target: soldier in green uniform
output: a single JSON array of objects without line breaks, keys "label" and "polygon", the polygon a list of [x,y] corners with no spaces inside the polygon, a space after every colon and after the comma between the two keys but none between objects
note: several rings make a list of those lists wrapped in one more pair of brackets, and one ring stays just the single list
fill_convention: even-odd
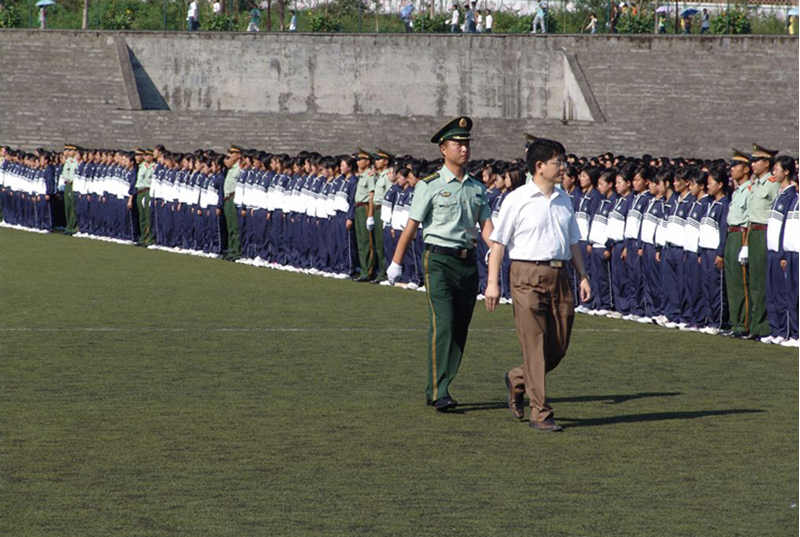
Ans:
[{"label": "soldier in green uniform", "polygon": [[372,155],[364,149],[359,148],[355,156],[357,160],[358,176],[354,202],[356,207],[355,212],[355,228],[359,262],[361,270],[360,274],[354,281],[363,282],[369,281],[374,276],[375,262],[375,247],[373,239],[373,231],[375,227],[374,218],[374,203],[375,175],[371,167]]},{"label": "soldier in green uniform", "polygon": [[238,218],[237,211],[234,200],[236,185],[241,172],[239,162],[243,148],[233,145],[229,149],[225,159],[225,165],[228,169],[224,182],[223,189],[223,210],[227,232],[227,248],[224,259],[231,261],[235,261],[241,257],[241,249],[239,237]]},{"label": "soldier in green uniform", "polygon": [[70,144],[65,144],[64,149],[65,160],[62,172],[61,179],[64,183],[64,204],[66,223],[64,235],[73,235],[78,232],[75,208],[75,194],[73,188],[73,182],[78,165],[77,154],[77,146]]},{"label": "soldier in green uniform", "polygon": [[428,384],[426,392],[428,403],[441,412],[455,407],[457,403],[450,395],[450,386],[460,366],[478,290],[476,244],[479,239],[476,224],[480,225],[481,237],[488,246],[492,230],[491,211],[486,200],[486,189],[480,180],[466,173],[465,168],[470,155],[470,134],[473,121],[467,117],[459,117],[446,124],[432,137],[431,142],[437,144],[444,159],[444,165],[438,172],[420,180],[416,187],[407,225],[398,242],[391,265],[387,272],[391,284],[402,274],[402,260],[421,223],[425,248],[423,259],[423,272],[428,300],[430,327],[428,341]]},{"label": "soldier in green uniform", "polygon": [[750,177],[751,172],[749,156],[733,148],[733,155],[730,165],[730,173],[734,188],[727,217],[728,232],[725,245],[724,256],[724,279],[726,286],[729,308],[730,330],[720,334],[735,337],[743,337],[747,335],[749,325],[747,315],[748,294],[747,283],[748,278],[747,266],[739,263],[738,257],[742,246],[745,242],[748,227],[747,210],[751,184]]},{"label": "soldier in green uniform", "polygon": [[767,319],[766,302],[766,283],[767,261],[766,231],[772,204],[779,192],[781,185],[773,178],[771,171],[778,151],[768,150],[754,143],[750,163],[753,174],[747,210],[748,229],[739,256],[739,263],[748,266],[749,280],[748,284],[749,294],[748,312],[749,326],[749,337],[754,338],[769,336],[771,332]]},{"label": "soldier in green uniform", "polygon": [[384,254],[383,235],[383,226],[381,214],[381,203],[387,190],[391,187],[392,183],[389,179],[389,168],[394,157],[393,155],[377,147],[375,154],[375,187],[373,195],[374,219],[374,226],[372,233],[374,248],[376,274],[373,283],[378,284],[386,279],[387,261]]},{"label": "soldier in green uniform", "polygon": [[138,167],[137,172],[137,177],[135,185],[136,194],[129,197],[128,204],[128,209],[131,210],[135,202],[139,219],[139,238],[137,244],[141,246],[146,246],[150,245],[152,241],[151,232],[150,209],[150,188],[154,171],[153,154],[153,150],[137,148],[135,151],[135,159]]}]

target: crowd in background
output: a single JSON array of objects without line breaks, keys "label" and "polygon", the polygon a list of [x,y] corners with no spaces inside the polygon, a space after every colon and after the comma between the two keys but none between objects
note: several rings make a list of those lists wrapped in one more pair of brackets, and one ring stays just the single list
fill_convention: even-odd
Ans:
[{"label": "crowd in background", "polygon": [[[380,149],[333,156],[304,151],[294,156],[232,146],[225,155],[207,149],[184,154],[161,147],[131,151],[82,148],[67,144],[63,152],[36,151],[32,153],[4,148],[0,151],[0,206],[4,226],[47,232],[62,228],[66,234],[140,245],[149,248],[216,257],[252,265],[387,285],[385,268],[406,225],[416,183],[441,169],[442,162],[395,155]],[[608,153],[594,157],[567,155],[561,187],[571,196],[581,235],[581,249],[593,289],[590,301],[574,304],[581,313],[797,347],[798,335],[798,249],[800,240],[796,161],[754,144],[752,155],[736,151],[729,161],[644,156],[636,158]],[[530,179],[524,160],[488,160],[469,161],[466,171],[483,182],[495,218],[507,194]],[[403,274],[395,286],[424,291],[421,257],[424,245],[419,231],[403,262]],[[485,289],[488,245],[477,242],[481,290]],[[505,258],[501,274],[502,302],[510,303],[508,272],[511,260]]]}]

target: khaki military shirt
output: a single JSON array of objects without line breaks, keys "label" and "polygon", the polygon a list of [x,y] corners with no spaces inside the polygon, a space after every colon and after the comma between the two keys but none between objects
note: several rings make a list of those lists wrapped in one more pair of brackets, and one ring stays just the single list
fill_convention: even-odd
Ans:
[{"label": "khaki military shirt", "polygon": [[137,178],[136,182],[135,187],[138,190],[146,188],[150,188],[154,169],[154,165],[149,163],[142,163],[139,167],[137,173]]},{"label": "khaki military shirt", "polygon": [[780,190],[780,185],[773,177],[771,173],[767,173],[762,176],[754,180],[750,188],[750,196],[747,209],[748,221],[751,223],[766,225],[769,219],[772,204]]},{"label": "khaki military shirt", "polygon": [[748,202],[750,195],[751,180],[747,180],[735,189],[732,195],[727,218],[727,222],[728,226],[734,226],[745,227],[749,224],[747,214]]},{"label": "khaki military shirt", "polygon": [[62,169],[61,178],[61,182],[72,182],[74,179],[74,175],[78,165],[76,158],[71,157],[66,160]]},{"label": "khaki military shirt", "polygon": [[237,182],[241,172],[238,162],[229,169],[225,178],[224,185],[224,196],[227,197],[235,192]]},{"label": "khaki military shirt", "polygon": [[380,208],[380,203],[383,199],[387,190],[391,187],[391,183],[388,178],[389,170],[385,169],[378,174],[375,181],[374,192],[374,201],[376,208]]},{"label": "khaki military shirt", "polygon": [[477,179],[468,175],[461,181],[445,166],[438,173],[422,180],[416,186],[409,215],[410,219],[422,223],[424,242],[444,247],[459,248],[474,248],[478,239],[478,230],[475,224],[491,219],[491,210],[486,199],[486,187]]},{"label": "khaki military shirt", "polygon": [[364,203],[368,203],[370,193],[375,191],[375,183],[376,179],[374,173],[370,168],[358,176],[356,191],[354,200],[356,204]]}]

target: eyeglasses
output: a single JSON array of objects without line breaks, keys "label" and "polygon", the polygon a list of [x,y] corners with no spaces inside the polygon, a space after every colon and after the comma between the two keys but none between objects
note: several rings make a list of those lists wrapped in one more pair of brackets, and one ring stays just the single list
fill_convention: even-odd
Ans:
[{"label": "eyeglasses", "polygon": [[549,161],[545,164],[551,164],[556,166],[557,167],[565,167],[566,165],[566,161],[564,160],[557,160],[553,161]]}]

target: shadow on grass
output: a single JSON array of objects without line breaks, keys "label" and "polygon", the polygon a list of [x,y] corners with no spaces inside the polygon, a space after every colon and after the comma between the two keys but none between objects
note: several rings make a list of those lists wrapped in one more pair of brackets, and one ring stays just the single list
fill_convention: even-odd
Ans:
[{"label": "shadow on grass", "polygon": [[636,423],[656,421],[679,420],[686,420],[706,417],[747,414],[763,413],[765,410],[755,409],[732,409],[726,410],[689,411],[683,412],[668,412],[637,414],[585,419],[558,417],[558,421],[565,422],[565,426],[570,428],[609,425],[627,423]]},{"label": "shadow on grass", "polygon": [[[641,393],[624,395],[593,395],[557,398],[549,398],[547,402],[554,403],[597,402],[606,402],[606,404],[618,404],[637,399],[651,397],[657,397],[678,396],[683,394],[680,392],[645,392]],[[503,409],[507,409],[509,405],[504,401],[500,402],[491,402],[469,403],[460,404],[456,409],[449,411],[449,413],[456,414],[462,414],[467,412]]]}]

